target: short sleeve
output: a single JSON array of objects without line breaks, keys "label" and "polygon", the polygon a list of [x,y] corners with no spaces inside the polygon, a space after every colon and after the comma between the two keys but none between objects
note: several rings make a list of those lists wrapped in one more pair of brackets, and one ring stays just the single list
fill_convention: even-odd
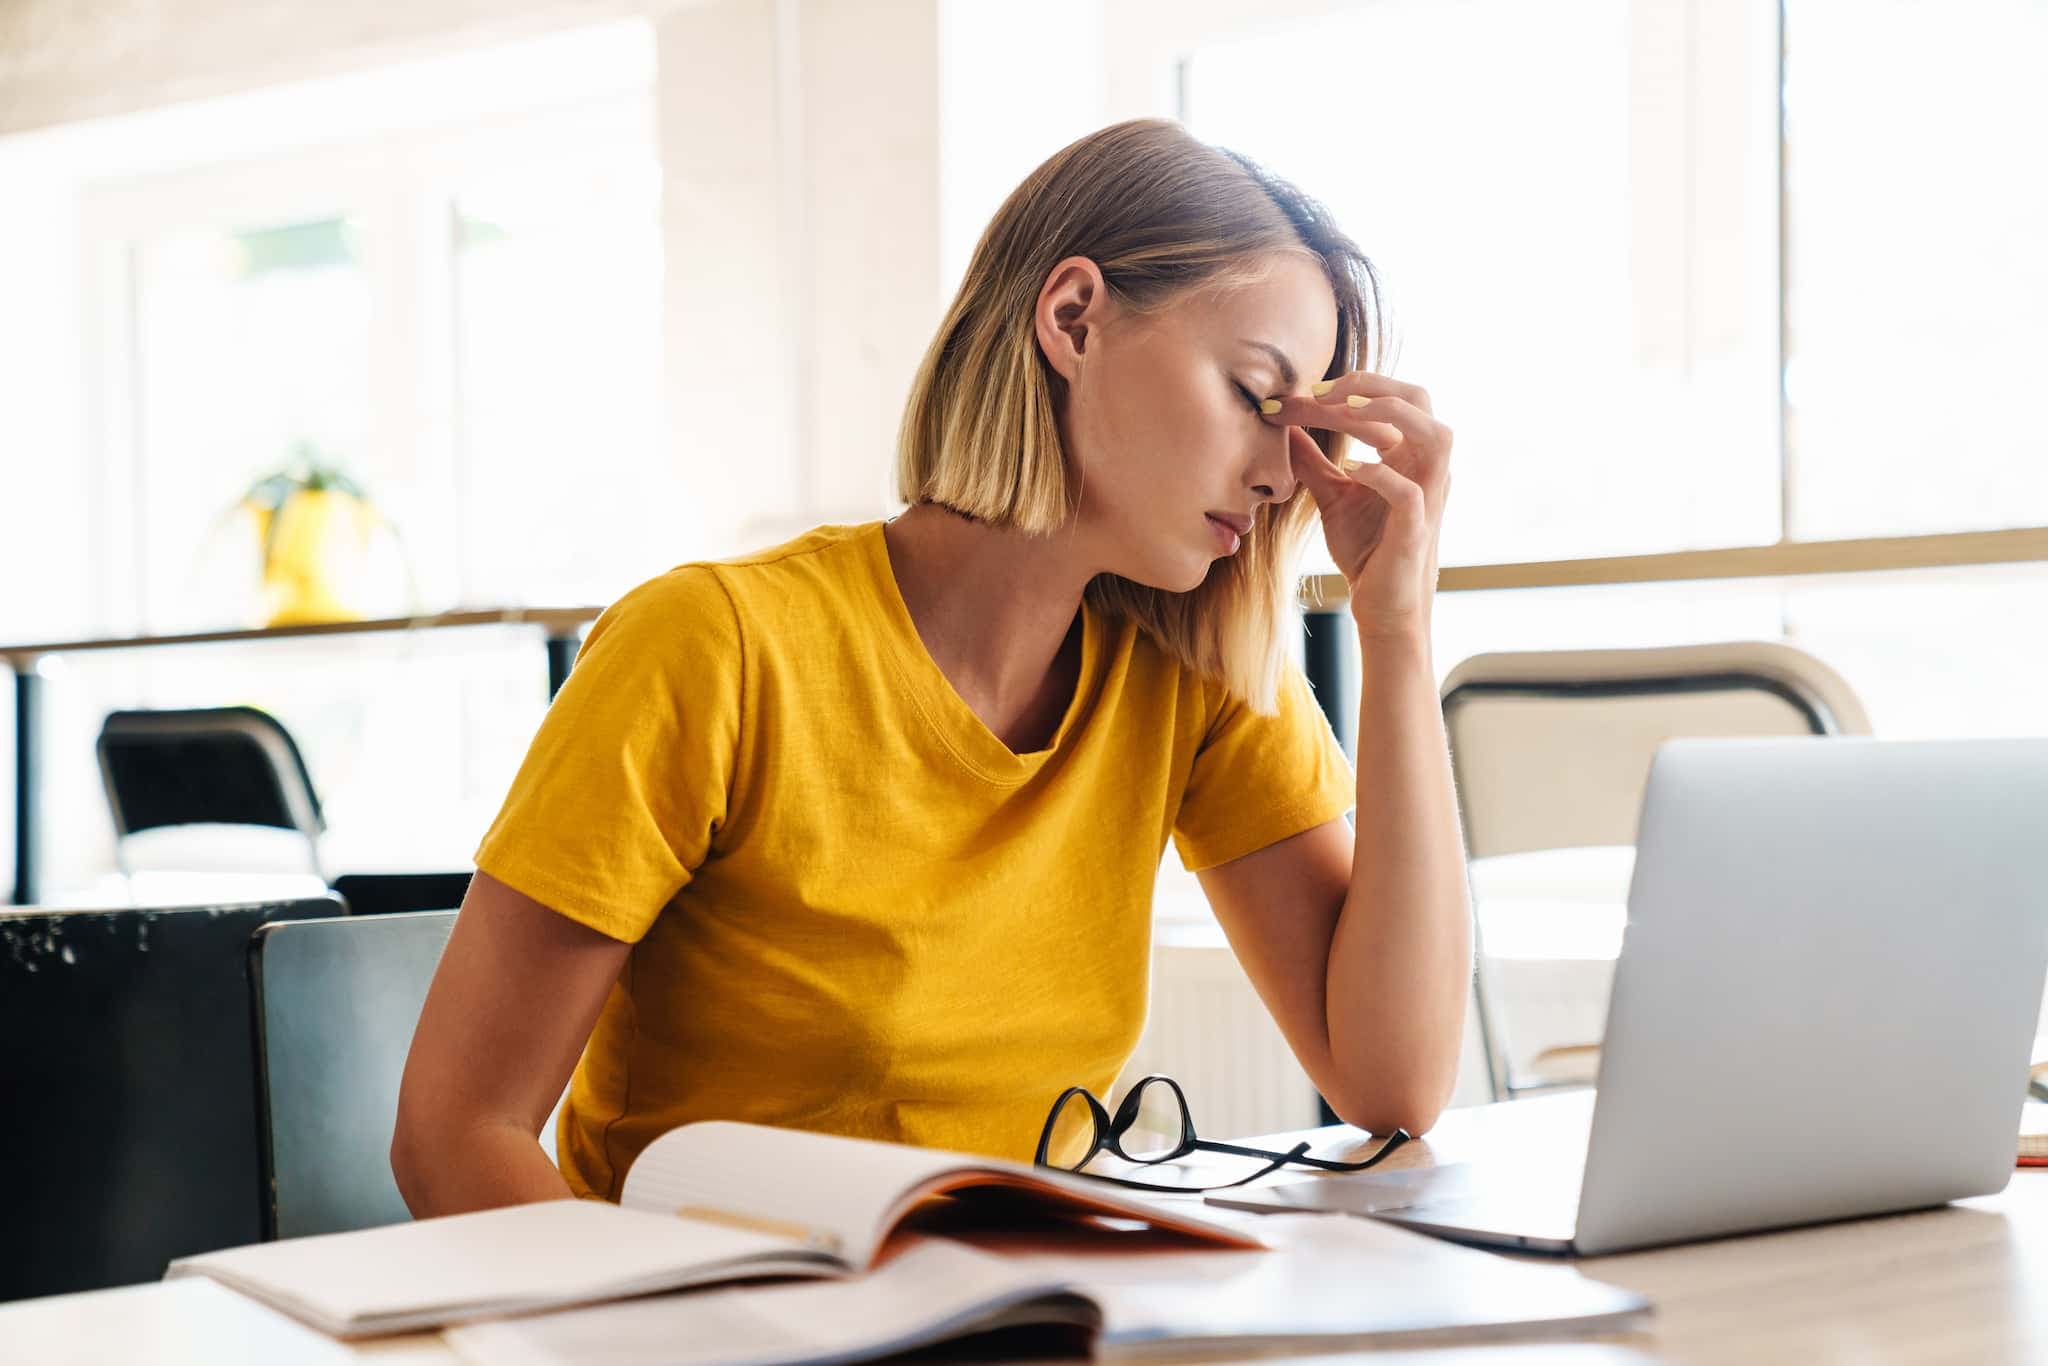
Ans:
[{"label": "short sleeve", "polygon": [[634,588],[602,612],[587,632],[570,674],[549,707],[501,807],[475,853],[476,867],[566,916],[621,941],[637,942],[704,860],[728,807],[740,735],[743,656],[738,620],[726,591],[708,566],[683,566]]},{"label": "short sleeve", "polygon": [[1191,872],[1222,864],[1334,819],[1355,805],[1356,786],[1352,769],[1300,669],[1289,662],[1282,676],[1276,716],[1259,715],[1235,695],[1225,695],[1194,757],[1191,772],[1174,822],[1173,839],[1183,863]]}]

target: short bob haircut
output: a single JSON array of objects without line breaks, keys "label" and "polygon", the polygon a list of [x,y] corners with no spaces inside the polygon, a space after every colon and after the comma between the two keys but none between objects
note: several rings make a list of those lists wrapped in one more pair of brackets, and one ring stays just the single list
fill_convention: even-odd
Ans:
[{"label": "short bob haircut", "polygon": [[[1320,262],[1337,301],[1337,340],[1321,378],[1384,366],[1383,308],[1378,272],[1318,203],[1241,154],[1203,143],[1174,119],[1142,118],[1112,124],[1071,143],[1041,164],[1008,196],[980,238],[958,292],[918,367],[899,429],[897,492],[906,503],[933,502],[988,524],[1051,535],[1077,511],[1080,482],[1062,447],[1055,415],[1066,385],[1037,346],[1035,302],[1055,263],[1078,254],[1095,262],[1116,302],[1140,315],[1165,309],[1195,290],[1225,290],[1261,279],[1284,254],[1310,254]],[[1286,502],[1262,504],[1237,554],[1217,559],[1200,586],[1173,593],[1101,573],[1086,588],[1087,601],[1104,616],[1133,621],[1162,648],[1263,714],[1276,712],[1302,540],[1316,513],[1310,494],[1300,486]],[[1343,463],[1344,434],[1310,433],[1331,460]]]}]

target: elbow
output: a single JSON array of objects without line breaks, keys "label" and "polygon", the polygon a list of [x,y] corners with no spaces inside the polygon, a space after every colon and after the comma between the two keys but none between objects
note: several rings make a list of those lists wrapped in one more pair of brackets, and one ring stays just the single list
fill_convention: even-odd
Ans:
[{"label": "elbow", "polygon": [[402,1096],[396,1111],[388,1154],[389,1167],[400,1196],[415,1218],[426,1217],[430,1210],[429,1188],[433,1182],[429,1166],[434,1147],[424,1131],[426,1116],[420,1114],[418,1104],[408,1105]]},{"label": "elbow", "polygon": [[1325,1053],[1317,1079],[1327,1075],[1330,1085],[1322,1089],[1326,1102],[1341,1122],[1375,1135],[1387,1135],[1399,1128],[1418,1139],[1434,1128],[1456,1092],[1461,1061],[1462,1030],[1454,1027],[1446,1037],[1407,1038],[1380,1050],[1347,1050],[1333,1046]]},{"label": "elbow", "polygon": [[389,1168],[401,1197],[414,1217],[420,1217],[419,1188],[419,1175],[415,1158],[416,1146],[408,1129],[406,1112],[401,1106],[396,1118],[388,1151]]},{"label": "elbow", "polygon": [[1414,1137],[1421,1137],[1434,1127],[1441,1114],[1443,1104],[1380,1094],[1367,1099],[1325,1098],[1341,1122],[1376,1136],[1387,1136],[1399,1128]]},{"label": "elbow", "polygon": [[1398,1128],[1418,1139],[1435,1127],[1455,1088],[1456,1077],[1446,1079],[1424,1076],[1401,1078],[1383,1076],[1362,1081],[1346,1078],[1334,1090],[1325,1092],[1325,1101],[1341,1122],[1375,1135],[1388,1135]]}]

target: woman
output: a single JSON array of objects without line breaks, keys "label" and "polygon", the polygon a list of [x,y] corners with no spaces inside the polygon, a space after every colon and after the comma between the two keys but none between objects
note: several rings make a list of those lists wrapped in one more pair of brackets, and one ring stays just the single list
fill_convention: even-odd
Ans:
[{"label": "woman", "polygon": [[[1379,312],[1371,264],[1297,191],[1166,120],[1129,120],[1078,140],[1033,172],[996,213],[915,379],[900,433],[897,478],[908,510],[887,523],[824,527],[758,555],[681,566],[628,592],[594,623],[475,859],[478,869],[422,1013],[403,1084],[391,1160],[408,1205],[421,1216],[570,1194],[616,1200],[633,1157],[670,1126],[728,1117],[1029,1159],[1050,1101],[1071,1083],[1105,1092],[1133,1050],[1145,1017],[1152,886],[1171,837],[1309,1077],[1342,1118],[1369,1131],[1428,1130],[1453,1087],[1471,958],[1463,856],[1430,649],[1430,623],[1451,436],[1421,390],[1362,367]],[[1295,552],[1315,513],[1350,589],[1363,678],[1355,779],[1286,647]],[[567,1079],[555,1168],[536,1140]],[[1386,453],[1356,467],[1339,459],[1349,436]]]}]

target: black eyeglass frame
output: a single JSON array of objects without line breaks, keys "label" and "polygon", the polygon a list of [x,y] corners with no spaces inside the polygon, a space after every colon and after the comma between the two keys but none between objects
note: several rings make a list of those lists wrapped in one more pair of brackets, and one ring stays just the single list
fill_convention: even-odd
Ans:
[{"label": "black eyeglass frame", "polygon": [[[1371,1168],[1414,1137],[1399,1127],[1386,1136],[1380,1148],[1365,1160],[1347,1162],[1306,1156],[1309,1143],[1303,1140],[1285,1153],[1202,1139],[1196,1133],[1184,1091],[1172,1077],[1154,1073],[1139,1079],[1129,1088],[1113,1119],[1103,1101],[1083,1087],[1073,1086],[1063,1091],[1050,1108],[1035,1152],[1034,1165],[1144,1190],[1178,1193],[1225,1189],[1246,1184],[1289,1164],[1300,1164],[1327,1171],[1354,1172]],[[1197,1150],[1264,1159],[1267,1165],[1239,1180],[1204,1186],[1154,1184],[1112,1175],[1078,1170],[1105,1149],[1135,1165],[1155,1165],[1173,1161]],[[1180,1111],[1181,1133],[1178,1143],[1165,1153],[1140,1158],[1124,1150],[1121,1139],[1137,1122],[1147,1088],[1161,1083],[1171,1090]],[[1077,1095],[1085,1101],[1092,1120],[1091,1143],[1086,1153],[1070,1167],[1055,1167],[1047,1156],[1056,1123],[1069,1100]]]}]

